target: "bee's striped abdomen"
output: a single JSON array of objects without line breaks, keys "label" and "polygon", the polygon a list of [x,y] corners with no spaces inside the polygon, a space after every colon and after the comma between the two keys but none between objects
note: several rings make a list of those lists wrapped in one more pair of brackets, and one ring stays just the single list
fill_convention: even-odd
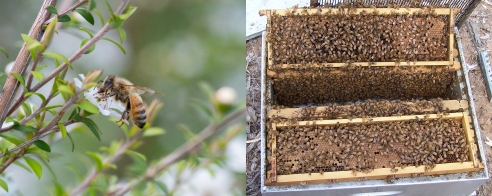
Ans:
[{"label": "bee's striped abdomen", "polygon": [[131,116],[134,123],[136,125],[140,128],[142,128],[145,126],[146,122],[146,114],[145,107],[141,98],[138,94],[134,93],[133,93],[129,95],[131,107],[130,116]]}]

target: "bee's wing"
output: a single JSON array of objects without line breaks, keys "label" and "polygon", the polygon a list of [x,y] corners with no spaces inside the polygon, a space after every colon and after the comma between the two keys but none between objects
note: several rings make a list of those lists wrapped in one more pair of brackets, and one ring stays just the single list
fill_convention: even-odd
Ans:
[{"label": "bee's wing", "polygon": [[162,95],[163,94],[159,92],[146,87],[137,86],[133,85],[125,85],[126,87],[130,87],[131,90],[130,91],[134,93],[141,94],[142,94],[146,93],[151,95],[154,94],[158,94]]}]

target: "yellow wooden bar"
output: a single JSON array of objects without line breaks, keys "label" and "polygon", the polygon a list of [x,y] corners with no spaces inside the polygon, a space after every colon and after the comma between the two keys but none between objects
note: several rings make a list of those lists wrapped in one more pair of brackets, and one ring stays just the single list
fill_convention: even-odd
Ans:
[{"label": "yellow wooden bar", "polygon": [[[267,113],[267,117],[270,118],[276,117],[285,118],[293,118],[300,117],[300,114],[303,109],[304,108],[284,108],[282,109],[273,109],[268,111]],[[445,108],[449,109],[449,112],[456,112],[460,110],[461,109],[465,110],[468,108],[468,104],[467,100],[443,100],[442,102],[441,100],[442,106],[442,108],[447,109]],[[320,107],[316,107],[315,112],[316,114],[320,114],[328,109],[328,106],[318,106]],[[431,108],[426,108],[421,111],[423,112],[432,112],[436,109],[433,107],[429,107]],[[414,104],[415,103],[409,102],[404,103],[409,106]],[[347,114],[341,114],[340,117],[346,117],[349,115]],[[348,105],[346,106],[342,106],[340,107],[346,108],[351,106]]]},{"label": "yellow wooden bar", "polygon": [[391,172],[391,168],[384,168],[374,169],[371,173],[356,172],[355,176],[352,171],[326,172],[322,174],[318,173],[304,174],[279,175],[276,182],[265,182],[266,185],[295,185],[317,183],[328,183],[348,181],[367,180],[382,179],[391,178],[414,177],[424,175],[437,175],[455,173],[478,171],[484,168],[475,168],[473,162],[464,162],[462,163],[454,163],[438,164],[431,170],[426,172],[425,166],[421,166],[417,167],[413,166],[408,166],[403,169],[400,167],[396,167],[397,172]]},{"label": "yellow wooden bar", "polygon": [[[289,9],[263,10],[260,10],[259,13],[260,16],[266,15],[268,16],[274,13],[278,14],[283,16],[291,14],[298,15],[305,15],[326,14],[328,13],[333,14],[337,14],[340,12],[345,13],[349,12],[347,8],[340,9],[332,8],[291,8]],[[377,10],[376,14],[381,15],[385,15],[394,13],[399,14],[413,14],[419,12],[426,11],[429,9],[421,8],[397,8],[399,9],[391,8],[355,8],[350,11],[351,14],[360,14],[363,12],[372,13]],[[452,9],[448,8],[436,8],[432,10],[438,15],[449,15]]]},{"label": "yellow wooden bar", "polygon": [[[319,126],[331,126],[339,124],[346,124],[350,123],[363,124],[373,124],[377,122],[386,122],[405,121],[415,119],[435,119],[439,118],[446,119],[460,119],[464,117],[462,112],[457,113],[450,113],[447,115],[438,114],[418,115],[397,116],[387,117],[361,118],[349,119],[340,119],[326,120],[304,121],[298,121],[296,125],[301,127],[310,125],[315,124]],[[275,127],[285,127],[292,125],[288,123],[277,123]]]}]

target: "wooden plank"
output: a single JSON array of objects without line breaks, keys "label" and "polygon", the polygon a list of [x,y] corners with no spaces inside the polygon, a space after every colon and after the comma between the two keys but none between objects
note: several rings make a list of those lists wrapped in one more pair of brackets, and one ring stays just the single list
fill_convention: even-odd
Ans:
[{"label": "wooden plank", "polygon": [[473,162],[464,162],[462,163],[455,163],[437,164],[431,171],[426,171],[425,166],[421,166],[417,167],[413,166],[409,166],[402,169],[401,167],[395,167],[399,170],[395,173],[391,172],[391,168],[382,168],[376,169],[369,173],[356,172],[356,176],[350,171],[326,172],[322,174],[318,173],[306,174],[278,175],[276,183],[270,183],[265,185],[293,185],[317,183],[328,183],[348,181],[367,180],[382,179],[391,178],[414,177],[424,175],[437,175],[455,173],[469,172],[482,170],[483,168],[478,168],[474,167]]},{"label": "wooden plank", "polygon": [[[429,66],[430,67],[417,67],[413,70],[408,70],[401,68],[404,66],[393,66],[395,71],[408,72],[413,72],[415,71],[427,73],[426,72],[442,71],[442,69],[445,69],[451,71],[455,71],[460,70],[461,66],[460,62],[454,62],[452,67],[448,66],[440,66],[435,69]],[[271,77],[272,78],[293,77],[299,76],[301,75],[299,72],[295,71],[289,71],[287,68],[287,71],[280,74],[278,72],[271,69],[267,69],[267,76]],[[342,70],[333,70],[329,72],[327,73],[329,74],[333,74],[342,73]],[[449,62],[447,61],[442,61],[447,63]],[[311,65],[306,65],[309,66]]]},{"label": "wooden plank", "polygon": [[470,127],[470,122],[466,113],[467,112],[462,112],[464,117],[462,120],[462,127],[465,132],[465,136],[467,140],[467,143],[469,147],[470,156],[469,154],[470,159],[475,167],[478,167],[478,164],[476,159],[475,158],[474,154],[475,152],[473,151],[474,139],[470,132],[472,131]]},{"label": "wooden plank", "polygon": [[[259,13],[260,16],[266,15],[268,16],[275,13],[284,16],[291,14],[298,15],[305,15],[328,14],[338,14],[339,12],[343,13],[347,13],[349,9],[343,8],[344,9],[326,8],[291,8],[289,9],[263,10],[260,10]],[[420,8],[397,8],[399,9],[391,8],[355,8],[350,11],[351,14],[360,14],[364,11],[368,13],[374,13],[375,10],[377,15],[385,15],[394,13],[399,14],[411,14],[428,11],[430,9]],[[450,15],[450,8],[436,8],[431,10],[436,12],[437,15]]]},{"label": "wooden plank", "polygon": [[[402,116],[382,117],[366,118],[344,119],[323,120],[305,121],[298,121],[296,125],[301,127],[305,126],[309,126],[315,124],[318,126],[333,126],[339,124],[347,124],[351,123],[358,124],[374,124],[377,122],[386,122],[405,121],[415,119],[435,119],[439,118],[446,119],[459,119],[463,118],[463,112],[459,112],[457,113],[450,113],[447,115],[427,114],[429,115],[412,115]],[[287,127],[292,125],[288,123],[277,123],[275,127]]]},{"label": "wooden plank", "polygon": [[272,150],[272,152],[271,157],[272,155],[271,171],[270,176],[271,182],[275,182],[277,180],[276,167],[276,150],[277,152],[276,144],[276,140],[277,136],[276,133],[277,133],[276,129],[277,129],[275,124],[272,124],[272,131],[273,129],[272,139],[273,139],[271,148]]},{"label": "wooden plank", "polygon": [[[303,108],[285,108],[281,109],[273,109],[268,111],[267,113],[267,117],[270,118],[276,117],[285,118],[292,118],[299,117],[300,113]],[[442,103],[442,108],[445,109],[449,109],[449,112],[456,112],[460,110],[460,109],[465,110],[468,108],[468,102],[465,100],[444,100],[440,103]],[[316,114],[320,114],[328,109],[328,106],[318,106],[320,107],[316,107],[315,112]],[[430,107],[422,110],[422,112],[431,112],[435,111],[435,107]],[[408,105],[412,105],[415,103],[410,102],[406,102],[404,104]],[[344,109],[350,107],[350,105],[344,105],[346,106],[340,106]],[[340,117],[346,117],[349,115],[347,114],[341,114]],[[418,112],[418,110],[414,110],[414,112]]]},{"label": "wooden plank", "polygon": [[[453,63],[448,61],[417,61],[415,62],[362,62],[358,62],[352,63],[353,65],[360,66],[370,66],[374,67],[383,66],[434,66],[453,65]],[[294,68],[299,67],[299,68],[307,66],[312,67],[343,67],[347,66],[347,63],[315,63],[313,64],[286,64],[276,65],[273,67],[278,68],[284,68],[282,69]]]},{"label": "wooden plank", "polygon": [[454,16],[453,9],[450,9],[449,12],[449,31],[450,35],[449,40],[448,54],[449,58],[449,63],[452,64],[453,64],[453,50],[452,50],[454,47]]}]

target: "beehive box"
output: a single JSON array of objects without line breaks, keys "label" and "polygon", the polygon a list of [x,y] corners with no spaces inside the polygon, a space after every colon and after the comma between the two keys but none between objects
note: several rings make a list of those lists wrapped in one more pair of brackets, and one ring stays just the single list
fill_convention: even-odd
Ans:
[{"label": "beehive box", "polygon": [[[454,43],[453,16],[455,9],[419,9],[415,8],[387,9],[360,8],[356,9],[305,9],[265,10],[260,13],[268,16],[266,40],[263,99],[266,106],[264,120],[267,152],[264,156],[266,172],[264,184],[268,186],[285,185],[300,185],[381,179],[391,180],[401,178],[479,171],[484,168],[477,149],[467,98],[460,86],[464,81],[459,77],[460,63],[453,58],[458,56]],[[363,41],[369,37],[378,41]],[[327,34],[328,29],[338,29]],[[360,36],[363,31],[371,31]]]}]

